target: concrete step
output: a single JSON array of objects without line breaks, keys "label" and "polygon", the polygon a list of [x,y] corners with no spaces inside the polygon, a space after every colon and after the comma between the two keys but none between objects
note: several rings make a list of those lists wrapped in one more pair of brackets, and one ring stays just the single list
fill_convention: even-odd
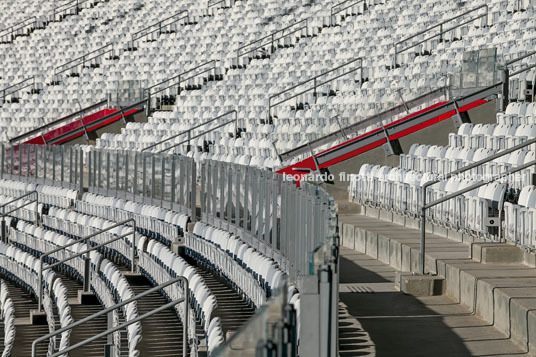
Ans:
[{"label": "concrete step", "polygon": [[[533,258],[527,253],[519,252],[519,248],[508,245],[469,243],[472,239],[453,240],[429,232],[426,237],[426,272],[445,278],[445,294],[466,307],[474,314],[491,324],[513,341],[531,354],[536,355],[536,272],[531,263]],[[418,230],[391,222],[403,220],[390,214],[389,221],[362,215],[340,216],[341,240],[342,245],[366,254],[402,272],[418,272],[420,234]]]},{"label": "concrete step", "polygon": [[517,345],[495,327],[477,316],[467,307],[446,295],[417,297],[399,292],[395,285],[396,269],[364,254],[341,246],[340,268],[339,351],[340,356],[394,356],[430,357],[495,356],[510,357],[525,355],[523,348]]},{"label": "concrete step", "polygon": [[[83,288],[81,283],[66,276],[66,275],[56,272],[59,277],[67,289],[71,310],[71,314],[74,320],[78,321],[103,309],[102,305],[83,305],[79,304],[77,299],[78,291]],[[103,315],[74,328],[71,333],[70,344],[73,345],[93,336],[106,330],[107,326],[107,317]],[[69,356],[74,357],[95,356],[95,357],[104,355],[104,347],[106,343],[106,338],[104,337],[91,342],[84,346],[69,352]]]},{"label": "concrete step", "polygon": [[241,296],[234,291],[225,281],[223,278],[215,276],[207,268],[200,264],[194,259],[189,257],[185,257],[187,260],[203,278],[208,287],[215,296],[219,307],[212,312],[212,317],[220,317],[224,336],[228,336],[233,333],[246,323],[255,313],[255,310],[244,301]]},{"label": "concrete step", "polygon": [[[34,340],[49,333],[48,325],[30,325],[30,310],[37,310],[37,301],[33,296],[23,289],[13,283],[5,277],[3,277],[9,289],[10,296],[13,301],[15,309],[15,326],[16,330],[15,341],[11,355],[13,357],[26,357],[31,356],[31,347]],[[48,342],[37,344],[37,356],[42,357],[46,356],[48,348]]]}]

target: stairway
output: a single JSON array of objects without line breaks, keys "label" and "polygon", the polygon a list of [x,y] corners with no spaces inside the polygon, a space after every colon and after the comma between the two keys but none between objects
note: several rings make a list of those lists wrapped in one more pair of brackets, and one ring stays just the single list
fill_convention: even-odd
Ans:
[{"label": "stairway", "polygon": [[212,317],[220,317],[223,332],[227,340],[230,334],[234,333],[241,327],[255,314],[255,310],[244,301],[241,296],[237,293],[221,278],[214,275],[207,269],[190,257],[185,257],[189,264],[193,266],[196,270],[203,278],[208,287],[215,296],[217,301],[218,307],[212,312]]},{"label": "stairway", "polygon": [[[71,314],[74,320],[78,321],[103,309],[102,305],[82,305],[78,304],[77,299],[78,290],[82,290],[82,284],[60,273],[56,272],[57,276],[61,279],[68,291],[68,297],[71,308]],[[71,346],[106,330],[107,326],[107,315],[102,315],[83,324],[74,328],[71,334],[70,341]],[[107,338],[103,337],[68,353],[70,357],[87,357],[91,356],[100,357],[104,355],[104,347]]]},{"label": "stairway", "polygon": [[[138,346],[141,356],[156,357],[177,356],[182,354],[183,327],[174,309],[170,308],[153,315],[141,321],[142,329],[142,339]],[[140,316],[152,310],[168,303],[165,297],[158,292],[154,292],[138,300],[137,305],[138,313]],[[133,281],[129,281],[131,287],[135,295],[137,295],[153,287],[148,280],[137,278]]]},{"label": "stairway", "polygon": [[[10,297],[13,301],[15,309],[15,322],[16,334],[14,346],[11,355],[13,357],[26,357],[31,356],[31,347],[34,340],[49,333],[48,326],[44,325],[35,326],[30,324],[30,310],[37,310],[37,301],[32,295],[20,287],[14,284],[9,279],[4,279],[9,289]],[[48,348],[48,342],[37,345],[37,357],[46,356]]]}]

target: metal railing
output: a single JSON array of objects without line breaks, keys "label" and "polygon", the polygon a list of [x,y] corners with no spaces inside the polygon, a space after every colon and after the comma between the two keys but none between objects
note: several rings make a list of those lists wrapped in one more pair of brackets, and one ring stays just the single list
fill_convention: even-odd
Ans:
[{"label": "metal railing", "polygon": [[426,220],[426,210],[436,205],[474,189],[492,182],[507,175],[517,172],[535,165],[536,161],[532,161],[509,171],[499,174],[490,181],[487,181],[470,186],[472,189],[464,189],[447,195],[442,198],[427,204],[426,201],[426,193],[428,188],[433,185],[462,173],[473,169],[511,153],[536,143],[536,138],[533,138],[526,141],[511,148],[503,150],[486,158],[473,163],[451,172],[443,176],[441,180],[433,180],[425,182],[421,188],[422,192],[421,212],[420,216],[421,222],[421,231],[420,248],[419,267],[421,275],[425,273],[425,248],[426,232],[425,228]]},{"label": "metal railing", "polygon": [[29,131],[25,133],[8,140],[12,144],[18,144],[21,140],[38,135],[43,135],[45,129],[46,130],[54,127],[57,125],[62,124],[66,122],[71,121],[78,117],[79,121],[90,112],[94,111],[96,109],[102,108],[106,103],[107,105],[107,100],[103,100],[66,116],[46,124],[38,128]]},{"label": "metal railing", "polygon": [[78,66],[82,66],[82,68],[86,66],[86,62],[89,62],[95,60],[100,57],[108,53],[113,52],[113,43],[109,43],[97,49],[87,53],[77,58],[58,66],[54,68],[54,75],[56,76]]},{"label": "metal railing", "polygon": [[[39,203],[39,193],[36,191],[30,191],[4,204],[0,205],[2,211],[1,216],[1,228],[0,226],[1,240],[2,242],[6,242],[7,240],[6,232],[5,217],[16,211],[29,205],[35,202],[35,225],[38,225],[39,217],[38,209]],[[27,202],[12,209],[6,212],[6,207],[31,195],[35,195],[35,198],[31,199]]]},{"label": "metal railing", "polygon": [[215,60],[211,60],[167,79],[149,87],[146,89],[147,107],[148,114],[151,109],[151,99],[157,94],[165,91],[169,91],[171,96],[176,96],[181,94],[181,84],[193,79],[201,75],[206,75],[207,72],[215,71],[217,62]]},{"label": "metal railing", "polygon": [[120,107],[118,111],[115,111],[111,113],[88,123],[86,123],[80,118],[80,126],[63,132],[59,135],[53,138],[46,142],[46,144],[51,144],[62,143],[68,140],[74,139],[73,136],[76,135],[81,136],[79,135],[85,134],[87,137],[87,133],[95,128],[105,124],[109,124],[112,122],[109,120],[116,118],[116,120],[119,120],[119,116],[126,124],[125,114],[129,115],[134,114],[136,110],[141,111],[146,103],[147,101],[143,100],[124,107]]},{"label": "metal railing", "polygon": [[331,7],[330,12],[330,26],[334,26],[333,20],[335,15],[339,14],[341,12],[360,4],[363,3],[363,10],[365,11],[367,8],[367,1],[365,0],[345,0]]},{"label": "metal railing", "polygon": [[[297,32],[302,30],[307,29],[308,23],[306,18],[302,20],[294,23],[282,29],[276,31],[266,36],[259,39],[253,41],[240,47],[236,51],[236,56],[237,60],[244,56],[248,55],[257,51],[270,45],[270,49],[269,54],[273,53],[276,49],[274,45],[276,42],[289,36]],[[284,33],[288,31],[291,32]]]},{"label": "metal railing", "polygon": [[237,114],[236,110],[232,110],[221,115],[204,122],[196,125],[188,129],[177,134],[171,136],[161,141],[151,145],[141,150],[142,151],[146,151],[169,141],[186,134],[188,135],[188,139],[179,143],[173,145],[159,151],[157,152],[161,153],[166,151],[171,148],[187,143],[189,146],[191,140],[202,136],[209,132],[226,125],[231,123],[229,122],[225,123],[209,129],[204,132],[193,137],[191,136],[192,131],[206,125],[225,117],[231,114],[234,114],[234,118],[231,122],[235,122],[235,134],[237,131],[236,125],[237,119]]},{"label": "metal railing", "polygon": [[209,160],[205,160],[201,166],[201,181],[200,185],[201,199],[201,220],[206,223],[238,235],[254,248],[277,261],[281,268],[289,273],[293,281],[297,276],[310,273],[309,254],[327,238],[335,234],[336,215],[332,198],[324,191],[313,185],[303,184],[298,190],[293,181],[288,180],[282,175],[251,167]]},{"label": "metal railing", "polygon": [[189,283],[186,277],[177,277],[157,286],[151,288],[141,293],[105,309],[72,323],[53,332],[35,339],[32,344],[32,357],[36,357],[36,351],[38,343],[45,341],[64,332],[71,330],[76,327],[103,315],[108,314],[119,308],[136,301],[152,293],[157,292],[170,285],[177,283],[181,280],[184,290],[184,297],[170,302],[152,310],[138,317],[120,325],[106,330],[98,334],[69,347],[54,354],[51,356],[60,356],[95,340],[108,335],[116,331],[123,329],[132,324],[140,321],[154,314],[174,306],[180,302],[184,302],[185,308],[185,321],[183,321],[183,356],[187,356],[188,340],[189,306]]},{"label": "metal railing", "polygon": [[[131,264],[131,271],[133,274],[136,270],[135,257],[136,245],[135,241],[136,227],[136,221],[133,219],[130,219],[114,224],[106,228],[94,233],[47,252],[39,256],[40,261],[38,279],[39,290],[38,297],[38,311],[41,313],[43,297],[43,272],[51,269],[68,261],[81,256],[86,255],[85,260],[85,266],[83,286],[84,292],[89,292],[90,288],[90,275],[89,252],[96,250],[109,244],[132,235]],[[87,250],[72,255],[69,257],[52,264],[43,267],[44,258],[74,245],[81,243],[82,242],[86,242],[88,246]],[[89,240],[103,233],[127,224],[128,223],[132,223],[132,231],[110,239],[103,243],[92,246],[89,245]]]},{"label": "metal railing", "polygon": [[[0,31],[0,43],[12,43],[15,39],[15,38],[19,36],[23,36],[25,33],[29,33],[37,27],[37,18],[34,16],[32,16],[7,28]],[[9,41],[6,37],[10,37]],[[4,36],[6,39],[5,41]]]},{"label": "metal railing", "polygon": [[[395,51],[393,64],[397,67],[397,58],[399,54],[417,46],[438,37],[440,42],[443,40],[443,35],[448,32],[482,18],[486,18],[486,25],[488,21],[488,14],[489,10],[488,5],[484,4],[460,14],[442,22],[432,26],[415,34],[405,38],[402,40],[395,43],[394,46]],[[444,26],[450,22],[458,19],[467,15],[483,9],[483,7],[486,11],[485,14],[476,15],[469,20],[463,22],[455,25],[444,30]],[[439,28],[439,33],[430,36],[416,43],[411,44],[399,50],[398,46],[403,44],[410,40],[425,34],[430,31]]]},{"label": "metal railing", "polygon": [[[363,75],[362,58],[355,58],[355,59],[324,72],[314,77],[290,87],[280,92],[269,97],[268,116],[271,117],[271,112],[272,108],[304,94],[313,91],[313,95],[316,99],[317,93],[317,88],[332,82],[337,79],[355,72],[359,70],[360,72],[360,82],[363,82]],[[274,103],[272,101],[283,95],[308,84],[312,84],[312,87],[291,95]],[[320,78],[342,69],[346,69],[359,62],[359,66],[354,68],[349,69],[343,73],[338,74],[331,78],[320,82]]]},{"label": "metal railing", "polygon": [[[146,36],[154,32],[158,31],[158,34],[162,33],[162,28],[173,24],[182,20],[188,19],[189,15],[187,10],[182,10],[164,19],[150,25],[143,29],[136,32],[132,35],[132,43],[137,40]],[[166,22],[169,20],[173,20],[174,21]],[[184,14],[186,16],[179,17]]]},{"label": "metal railing", "polygon": [[22,81],[5,88],[1,89],[0,90],[0,106],[6,101],[6,97],[30,86],[36,87],[35,86],[35,77],[31,77],[27,78]]},{"label": "metal railing", "polygon": [[501,106],[501,110],[505,111],[509,103],[510,99],[510,79],[515,76],[528,71],[536,67],[536,63],[520,69],[513,72],[511,72],[509,67],[513,64],[521,61],[532,56],[536,55],[536,51],[533,51],[512,60],[506,62],[503,70],[503,79],[502,77],[503,85],[503,92]]},{"label": "metal railing", "polygon": [[279,155],[282,162],[296,157],[300,155],[308,153],[313,150],[326,144],[330,144],[340,139],[348,140],[348,136],[373,125],[380,124],[384,121],[421,105],[431,100],[447,95],[448,87],[442,87],[424,94],[387,110],[362,120],[357,123],[350,125],[330,134],[295,148]]}]

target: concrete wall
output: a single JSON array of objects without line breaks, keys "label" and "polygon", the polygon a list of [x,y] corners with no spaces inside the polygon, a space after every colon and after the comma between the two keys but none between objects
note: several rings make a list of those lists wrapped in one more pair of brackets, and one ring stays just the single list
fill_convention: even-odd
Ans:
[{"label": "concrete wall", "polygon": [[[348,196],[347,189],[349,182],[345,180],[341,181],[339,175],[341,173],[357,173],[362,165],[366,163],[376,164],[395,167],[399,165],[399,156],[395,155],[388,157],[385,156],[383,147],[379,147],[338,164],[334,165],[329,168],[330,172],[335,176],[334,185],[324,185],[327,190],[334,196],[335,200],[347,200]],[[458,132],[452,119],[447,119],[441,122],[404,137],[399,140],[401,146],[404,153],[408,152],[410,148],[414,143],[434,145],[448,145],[448,133]],[[492,101],[468,111],[472,124],[486,123],[496,123],[496,101]]]}]

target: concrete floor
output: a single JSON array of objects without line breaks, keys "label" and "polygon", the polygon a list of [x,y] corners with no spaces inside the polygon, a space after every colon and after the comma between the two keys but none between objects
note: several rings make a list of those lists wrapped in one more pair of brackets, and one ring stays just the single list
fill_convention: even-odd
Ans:
[{"label": "concrete floor", "polygon": [[495,328],[472,314],[466,308],[447,296],[422,297],[418,298],[401,293],[394,286],[395,269],[366,255],[345,247],[341,247],[340,272],[340,326],[339,347],[341,356],[501,356],[515,356],[528,355],[523,350]]}]

